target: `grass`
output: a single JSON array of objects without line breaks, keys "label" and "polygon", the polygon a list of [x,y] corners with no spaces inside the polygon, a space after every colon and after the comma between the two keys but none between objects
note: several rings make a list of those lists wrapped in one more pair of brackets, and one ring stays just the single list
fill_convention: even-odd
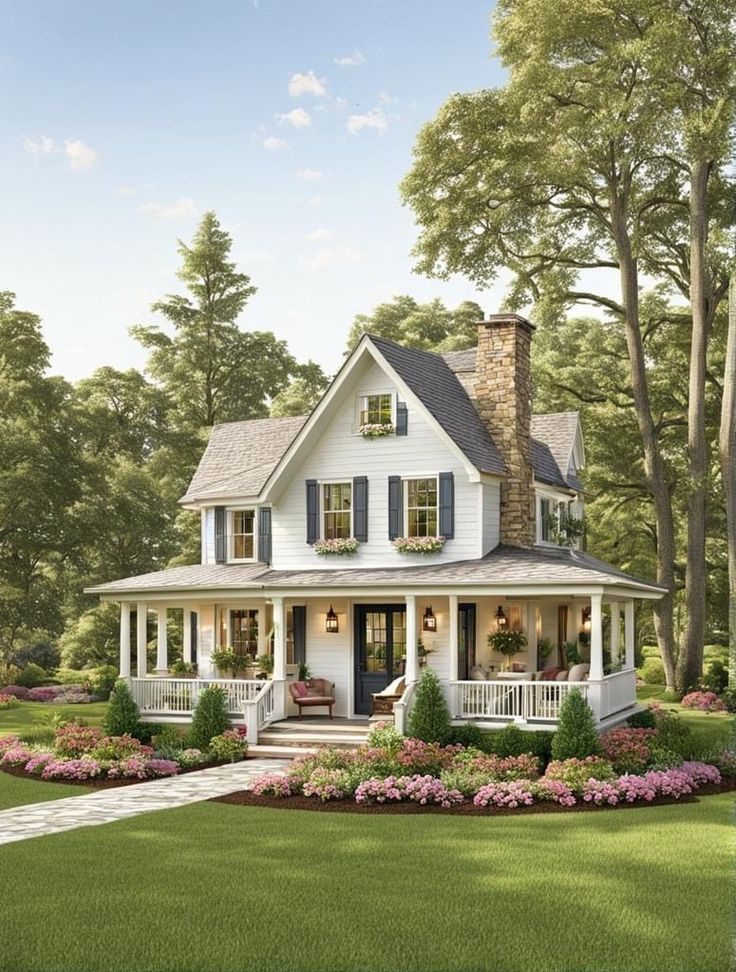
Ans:
[{"label": "grass", "polygon": [[108,706],[108,702],[95,702],[87,704],[62,704],[58,705],[46,703],[21,702],[17,708],[0,710],[0,735],[4,735],[14,733],[22,736],[30,730],[35,731],[41,726],[45,717],[52,713],[59,713],[64,719],[81,721],[89,725],[99,725]]},{"label": "grass", "polygon": [[12,776],[4,772],[0,772],[0,811],[12,807],[75,796],[90,790],[86,787],[65,785]]},{"label": "grass", "polygon": [[0,848],[0,868],[6,876],[0,932],[0,969],[16,972],[114,972],[138,968],[156,972],[316,970],[410,972],[491,970],[530,972],[725,972],[729,967],[732,796],[726,793],[690,804],[583,814],[487,818],[432,816],[389,817],[263,809],[206,803]]}]

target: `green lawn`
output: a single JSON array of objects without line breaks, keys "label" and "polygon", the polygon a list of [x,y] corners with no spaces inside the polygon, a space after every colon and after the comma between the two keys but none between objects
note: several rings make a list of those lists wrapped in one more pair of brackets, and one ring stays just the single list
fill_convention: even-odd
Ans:
[{"label": "green lawn", "polygon": [[44,782],[37,780],[16,777],[0,771],[0,810],[12,807],[58,799],[78,795],[84,792],[89,792],[90,788],[86,787]]},{"label": "green lawn", "polygon": [[95,725],[100,724],[107,707],[108,702],[95,702],[87,704],[66,704],[56,705],[45,703],[21,702],[17,708],[0,710],[0,735],[15,733],[22,735],[30,729],[34,729],[38,727],[49,713],[59,713],[65,718],[71,720],[80,720],[89,725]]},{"label": "green lawn", "polygon": [[0,936],[0,969],[16,972],[90,972],[139,969],[184,972],[230,970],[368,970],[543,972],[726,972],[730,968],[732,796],[721,795],[690,804],[583,814],[552,814],[490,819],[440,816],[363,816],[249,808],[207,803],[0,848],[0,871],[5,875]]}]

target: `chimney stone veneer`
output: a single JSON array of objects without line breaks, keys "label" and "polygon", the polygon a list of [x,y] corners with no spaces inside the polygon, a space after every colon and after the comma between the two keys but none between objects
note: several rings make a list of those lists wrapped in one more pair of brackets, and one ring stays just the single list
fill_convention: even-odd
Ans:
[{"label": "chimney stone veneer", "polygon": [[527,549],[535,543],[535,504],[531,450],[532,389],[531,370],[531,340],[535,325],[515,314],[498,314],[478,323],[478,344],[476,361],[475,402],[478,412],[493,436],[507,468],[507,477],[501,482],[500,505],[500,543]]}]

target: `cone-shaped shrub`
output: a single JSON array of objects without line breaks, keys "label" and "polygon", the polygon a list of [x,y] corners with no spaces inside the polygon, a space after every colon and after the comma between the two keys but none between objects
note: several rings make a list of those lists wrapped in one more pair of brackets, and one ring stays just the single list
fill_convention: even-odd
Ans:
[{"label": "cone-shaped shrub", "polygon": [[592,710],[578,689],[573,689],[567,695],[560,709],[558,728],[552,739],[552,759],[557,760],[576,758],[584,759],[590,755],[601,755],[601,745]]},{"label": "cone-shaped shrub", "polygon": [[451,736],[451,723],[449,709],[437,675],[432,669],[427,668],[423,673],[417,686],[414,705],[409,717],[408,736],[430,743],[435,742],[445,745]]},{"label": "cone-shaped shrub", "polygon": [[109,698],[109,705],[104,717],[102,725],[103,731],[108,736],[115,736],[127,734],[136,737],[140,726],[140,713],[137,705],[133,698],[125,681],[120,680],[114,685]]},{"label": "cone-shaped shrub", "polygon": [[224,690],[218,686],[208,686],[201,693],[193,715],[192,726],[189,735],[190,745],[204,751],[208,749],[212,738],[221,734],[229,728],[229,722],[226,704],[226,696]]}]

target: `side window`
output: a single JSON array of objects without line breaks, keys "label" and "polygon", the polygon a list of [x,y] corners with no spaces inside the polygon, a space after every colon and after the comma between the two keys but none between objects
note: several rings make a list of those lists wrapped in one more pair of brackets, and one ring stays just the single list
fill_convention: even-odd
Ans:
[{"label": "side window", "polygon": [[540,539],[544,542],[548,542],[550,535],[550,523],[551,503],[549,499],[542,498],[540,501]]},{"label": "side window", "polygon": [[360,404],[359,425],[382,425],[391,424],[393,420],[393,396],[390,394],[379,394],[360,397]]},{"label": "side window", "polygon": [[424,479],[407,480],[405,484],[407,537],[434,537],[438,535],[438,498],[437,479],[433,477]]},{"label": "side window", "polygon": [[329,483],[323,485],[323,539],[338,539],[351,537],[352,529],[351,519],[352,497],[352,482],[344,483]]},{"label": "side window", "polygon": [[232,511],[230,537],[231,541],[230,560],[253,560],[255,555],[255,510],[251,509]]}]

